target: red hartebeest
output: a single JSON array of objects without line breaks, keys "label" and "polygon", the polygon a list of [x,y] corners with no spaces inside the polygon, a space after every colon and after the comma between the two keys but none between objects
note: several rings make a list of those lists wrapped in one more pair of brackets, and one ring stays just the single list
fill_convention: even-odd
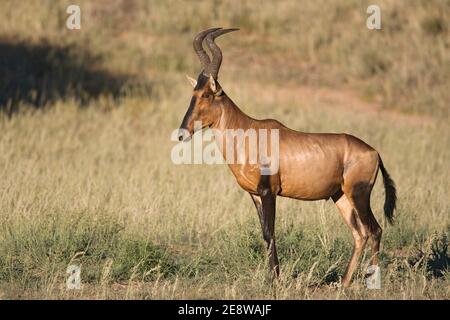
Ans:
[{"label": "red hartebeest", "polygon": [[[267,175],[261,173],[260,169],[261,163],[252,163],[228,164],[240,186],[250,194],[257,209],[269,255],[269,265],[275,276],[279,276],[279,263],[276,250],[274,229],[276,196],[305,200],[333,199],[345,222],[351,230],[354,241],[354,250],[342,281],[342,286],[348,286],[360,255],[369,238],[372,250],[371,261],[372,265],[376,265],[382,231],[373,214],[370,205],[370,196],[379,168],[382,174],[385,190],[384,214],[391,224],[396,203],[396,191],[394,182],[383,165],[380,155],[375,149],[356,137],[346,134],[318,133],[305,133],[292,130],[274,119],[258,120],[251,118],[238,108],[222,89],[217,78],[222,59],[221,49],[215,44],[214,39],[223,34],[237,29],[214,28],[199,33],[194,39],[193,45],[202,65],[203,69],[196,80],[188,77],[194,88],[191,102],[180,127],[179,140],[183,141],[194,134],[194,121],[201,121],[201,128],[211,127],[221,132],[230,129],[279,130],[279,170],[275,174]],[[202,44],[204,39],[212,55],[211,61]]]}]

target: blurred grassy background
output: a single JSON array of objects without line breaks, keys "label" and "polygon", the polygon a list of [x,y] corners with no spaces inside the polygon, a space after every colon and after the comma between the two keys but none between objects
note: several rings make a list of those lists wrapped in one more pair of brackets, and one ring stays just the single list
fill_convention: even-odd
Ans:
[{"label": "blurred grassy background", "polygon": [[[82,30],[72,31],[65,29],[67,1],[3,1],[0,16],[0,109],[0,295],[4,298],[264,298],[401,298],[449,298],[448,247],[450,234],[449,203],[449,152],[450,1],[377,1],[382,11],[382,31],[369,31],[365,26],[367,1],[281,1],[276,3],[253,1],[80,1]],[[252,201],[236,184],[228,169],[222,166],[174,166],[170,160],[170,132],[179,126],[192,92],[183,74],[196,75],[201,68],[190,43],[195,32],[212,26],[241,27],[241,31],[218,40],[225,55],[219,80],[231,98],[247,113],[258,118],[275,117],[293,129],[316,132],[346,132],[359,136],[378,150],[398,186],[399,197],[397,225],[385,228],[382,257],[383,287],[378,292],[364,290],[364,270],[369,264],[365,256],[352,288],[344,291],[330,286],[342,274],[351,251],[351,235],[331,202],[307,202],[279,199],[277,229],[283,277],[275,287],[268,286],[265,253]],[[82,265],[83,290],[73,292],[65,290],[66,268],[71,262]],[[383,190],[378,180],[372,203],[376,215],[382,223]]]},{"label": "blurred grassy background", "polygon": [[[102,70],[117,76],[138,78],[146,84],[165,87],[181,74],[198,72],[198,62],[191,49],[191,37],[198,31],[212,25],[241,27],[240,33],[220,40],[226,51],[225,66],[222,71],[222,78],[245,81],[263,81],[271,84],[318,85],[337,87],[347,86],[358,89],[359,95],[366,100],[376,102],[384,108],[448,118],[450,96],[448,88],[450,73],[449,1],[378,1],[382,14],[382,30],[376,31],[365,29],[367,1],[356,1],[335,2],[323,0],[315,1],[280,1],[276,6],[268,2],[242,1],[170,1],[163,3],[156,1],[79,1],[82,11],[82,31],[72,31],[65,28],[66,9],[70,1],[23,1],[19,2],[4,0],[2,4],[1,35],[4,55],[8,52],[7,45],[15,46],[19,42],[28,47],[31,55],[35,49],[38,58],[57,65],[47,66],[47,71],[56,69],[67,75],[64,85],[71,87],[77,86],[69,81],[77,81],[83,86],[87,80],[70,68],[77,68],[80,74]],[[27,74],[35,75],[34,83],[37,89],[45,83],[37,64],[21,66]],[[43,52],[37,50],[44,42],[49,48]],[[100,86],[106,79],[99,79],[94,85]],[[88,81],[96,77],[87,74]],[[116,92],[117,84],[109,90]],[[9,65],[14,57],[8,57]]]}]

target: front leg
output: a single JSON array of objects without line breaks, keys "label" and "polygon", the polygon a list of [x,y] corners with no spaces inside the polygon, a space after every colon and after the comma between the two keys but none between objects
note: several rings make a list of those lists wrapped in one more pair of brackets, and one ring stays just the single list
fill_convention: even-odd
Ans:
[{"label": "front leg", "polygon": [[258,195],[251,194],[251,196],[257,209],[263,233],[263,237],[266,243],[268,252],[270,269],[275,277],[279,277],[279,261],[277,255],[274,230],[275,224],[276,200],[276,195],[271,192],[270,184],[266,183],[266,179],[263,177],[267,177],[267,182],[269,181],[268,176],[262,176],[261,181],[258,186]]},{"label": "front leg", "polygon": [[251,193],[249,193],[257,210],[258,217],[261,225],[262,230],[264,230],[263,209],[262,206],[262,201],[260,196],[259,195],[255,195]]}]

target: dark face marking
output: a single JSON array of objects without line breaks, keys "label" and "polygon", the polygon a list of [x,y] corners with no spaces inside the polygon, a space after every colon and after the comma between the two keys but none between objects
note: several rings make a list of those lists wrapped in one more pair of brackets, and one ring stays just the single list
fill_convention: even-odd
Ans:
[{"label": "dark face marking", "polygon": [[[209,77],[208,77],[202,73],[200,73],[197,79],[197,83],[193,91],[193,95],[188,108],[181,124],[180,129],[185,129],[191,131],[191,134],[193,134],[192,122],[197,120],[209,124],[212,115],[208,111],[208,98],[212,96],[209,91],[210,91],[209,84]],[[194,115],[198,119],[192,119]]]},{"label": "dark face marking", "polygon": [[203,73],[204,72],[200,73],[197,80],[197,84],[194,89],[194,91],[197,90],[203,89],[204,87],[208,81],[209,80],[208,77],[203,74]]},{"label": "dark face marking", "polygon": [[190,104],[181,124],[180,129],[186,129],[187,127],[188,122],[191,116],[193,111],[196,104],[196,97],[194,94],[191,99]]}]

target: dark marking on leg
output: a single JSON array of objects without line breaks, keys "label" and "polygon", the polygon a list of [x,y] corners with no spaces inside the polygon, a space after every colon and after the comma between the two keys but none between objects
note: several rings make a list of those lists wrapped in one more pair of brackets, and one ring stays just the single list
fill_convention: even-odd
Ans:
[{"label": "dark marking on leg", "polygon": [[271,188],[270,180],[270,176],[266,175],[262,175],[259,183],[257,189],[259,195],[261,200],[262,213],[261,216],[261,221],[263,232],[263,238],[266,243],[269,257],[269,264],[271,272],[276,278],[279,274],[279,261],[277,255],[275,240],[275,234],[274,230],[275,226],[276,200],[276,195],[272,193]]}]

